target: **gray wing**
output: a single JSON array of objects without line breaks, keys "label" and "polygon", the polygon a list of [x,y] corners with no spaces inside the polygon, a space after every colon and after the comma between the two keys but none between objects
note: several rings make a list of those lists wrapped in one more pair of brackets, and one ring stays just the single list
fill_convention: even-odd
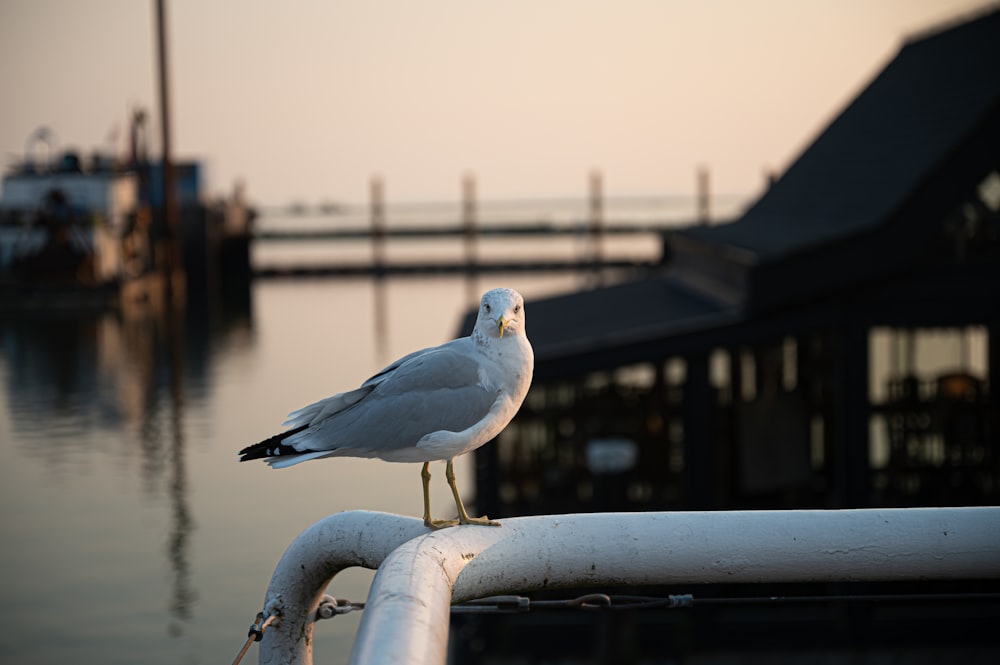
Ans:
[{"label": "gray wing", "polygon": [[465,345],[450,343],[411,356],[377,375],[379,381],[342,395],[363,394],[351,404],[312,421],[309,428],[288,438],[285,442],[301,452],[335,450],[367,456],[383,451],[412,447],[426,434],[438,431],[462,431],[486,417],[499,393],[480,384],[478,360]]},{"label": "gray wing", "polygon": [[333,395],[289,413],[282,426],[298,427],[304,425],[315,425],[329,417],[352,406],[370,393],[374,387],[390,376],[402,365],[414,358],[446,348],[458,341],[458,339],[440,346],[422,349],[406,355],[387,366],[368,379],[357,389]]},{"label": "gray wing", "polygon": [[436,347],[432,347],[419,350],[406,355],[382,369],[363,383],[361,387],[367,387],[376,385],[381,382],[402,365],[417,357],[453,346],[457,340]]},{"label": "gray wing", "polygon": [[373,390],[374,386],[364,386],[354,390],[334,395],[289,413],[287,419],[283,422],[284,426],[298,427],[304,425],[315,424],[334,414],[349,408],[362,399]]}]

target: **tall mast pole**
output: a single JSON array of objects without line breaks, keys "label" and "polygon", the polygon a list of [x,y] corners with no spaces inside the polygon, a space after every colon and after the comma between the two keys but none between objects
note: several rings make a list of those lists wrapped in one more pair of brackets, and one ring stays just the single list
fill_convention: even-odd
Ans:
[{"label": "tall mast pole", "polygon": [[166,285],[168,301],[172,301],[174,294],[174,281],[183,265],[181,237],[176,198],[175,173],[172,158],[171,126],[165,5],[165,0],[156,0],[156,17],[158,72],[162,159],[161,170],[164,220],[167,234],[167,243],[164,267],[167,273]]}]

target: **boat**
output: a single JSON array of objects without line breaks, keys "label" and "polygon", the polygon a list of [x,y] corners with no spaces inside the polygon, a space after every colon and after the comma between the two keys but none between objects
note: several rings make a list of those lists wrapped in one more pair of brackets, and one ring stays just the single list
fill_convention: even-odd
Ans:
[{"label": "boat", "polygon": [[[49,130],[42,128],[33,135],[27,155],[4,176],[0,210],[0,308],[49,307],[56,305],[110,305],[117,299],[125,285],[150,273],[153,267],[150,239],[150,212],[140,199],[140,177],[138,171],[99,154],[86,166],[76,152],[70,150],[58,155],[52,155]],[[48,155],[31,149],[40,142],[49,145]]]},{"label": "boat", "polygon": [[233,199],[205,205],[201,191],[201,165],[197,161],[174,164],[175,200],[179,220],[176,232],[165,220],[161,162],[150,161],[145,154],[145,115],[139,112],[133,115],[130,148],[124,157],[99,152],[85,161],[75,150],[57,151],[51,130],[40,128],[29,139],[26,154],[5,173],[0,204],[0,312],[55,308],[117,307],[125,301],[158,299],[165,293],[185,292],[171,287],[186,282],[203,291],[216,273],[249,275],[247,238],[251,214],[238,187]]}]

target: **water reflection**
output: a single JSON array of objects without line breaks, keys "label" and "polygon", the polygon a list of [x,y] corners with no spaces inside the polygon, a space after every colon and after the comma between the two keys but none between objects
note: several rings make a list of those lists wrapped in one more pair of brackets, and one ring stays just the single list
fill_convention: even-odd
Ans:
[{"label": "water reflection", "polygon": [[[381,368],[396,359],[390,348],[388,297],[388,283],[392,281],[384,275],[377,275],[371,278],[372,290],[374,344],[375,348],[374,359],[374,367]],[[459,278],[464,286],[464,300],[454,304],[456,316],[468,308],[474,308],[478,306],[482,293],[486,290],[482,285],[485,280],[474,272],[470,272]],[[434,345],[447,339],[433,341]],[[410,347],[406,352],[417,350]],[[405,321],[399,324],[406,325]]]},{"label": "water reflection", "polygon": [[[253,306],[201,301],[172,317],[147,306],[117,312],[0,314],[0,488],[8,509],[0,519],[0,613],[9,629],[0,635],[0,650],[10,662],[155,663],[227,661],[244,637],[278,556],[301,529],[333,511],[361,508],[411,514],[419,504],[416,468],[370,460],[344,459],[279,473],[260,465],[237,465],[235,450],[278,428],[285,412],[332,392],[349,389],[393,359],[453,337],[465,311],[488,287],[508,285],[530,295],[555,292],[577,285],[571,276],[483,276],[468,278],[449,277],[262,281],[253,286]],[[326,662],[346,661],[359,619],[347,616],[316,634]],[[334,594],[363,600],[371,576],[339,575]],[[74,607],[88,606],[88,622],[67,622],[50,608],[53,596]],[[445,506],[452,498],[444,483],[432,486],[432,501]]]},{"label": "water reflection", "polygon": [[[190,619],[192,606],[196,597],[191,585],[188,549],[194,525],[188,503],[185,440],[183,432],[185,400],[184,389],[186,335],[174,310],[168,308],[162,315],[165,320],[167,360],[169,381],[170,444],[169,457],[170,478],[168,495],[170,499],[171,515],[171,525],[168,543],[168,555],[172,576],[172,599],[170,605],[170,613],[173,620],[169,625],[169,631],[172,636],[180,636],[183,631],[183,624]],[[206,340],[205,336],[197,336],[193,341]]]},{"label": "water reflection", "polygon": [[384,367],[390,362],[389,353],[389,340],[386,283],[384,275],[378,275],[372,279],[373,295],[373,305],[374,319],[373,323],[375,347],[375,366]]},{"label": "water reflection", "polygon": [[171,508],[171,527],[167,548],[172,576],[172,597],[169,610],[173,621],[168,625],[171,636],[180,636],[183,632],[183,625],[190,620],[192,607],[197,598],[191,583],[189,548],[194,525],[188,500],[188,480],[186,470],[186,456],[181,424],[181,401],[173,401],[174,411],[170,470],[171,474],[169,495]]},{"label": "water reflection", "polygon": [[249,307],[198,308],[196,299],[186,311],[168,311],[145,304],[130,306],[119,311],[0,313],[0,345],[5,366],[3,391],[16,455],[40,458],[48,468],[68,465],[75,472],[74,462],[93,452],[94,447],[110,450],[116,458],[127,460],[138,454],[143,493],[150,499],[163,495],[169,504],[169,528],[164,545],[170,580],[168,635],[176,637],[183,635],[197,597],[191,580],[191,541],[195,524],[190,503],[185,430],[189,393],[195,401],[203,398],[211,381],[211,348],[238,345],[253,339]]}]

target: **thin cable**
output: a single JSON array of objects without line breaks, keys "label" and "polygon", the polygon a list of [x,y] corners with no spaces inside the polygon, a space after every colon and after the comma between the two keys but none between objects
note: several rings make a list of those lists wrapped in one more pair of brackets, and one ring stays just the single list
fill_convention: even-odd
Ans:
[{"label": "thin cable", "polygon": [[587,611],[610,610],[615,611],[664,608],[671,609],[682,609],[703,606],[766,604],[874,603],[899,602],[925,603],[930,602],[980,602],[1000,600],[1000,593],[932,593],[924,594],[839,595],[823,596],[781,596],[759,597],[697,598],[691,594],[677,594],[664,597],[589,594],[570,599],[548,600],[537,600],[515,595],[487,597],[456,605],[451,608],[453,614],[525,613],[534,610],[583,610]]},{"label": "thin cable", "polygon": [[248,632],[248,638],[237,656],[233,662],[233,665],[238,665],[249,649],[252,643],[259,641],[263,638],[264,631],[277,619],[277,615],[270,615],[265,622],[262,611],[257,614],[255,623],[251,626]]}]

